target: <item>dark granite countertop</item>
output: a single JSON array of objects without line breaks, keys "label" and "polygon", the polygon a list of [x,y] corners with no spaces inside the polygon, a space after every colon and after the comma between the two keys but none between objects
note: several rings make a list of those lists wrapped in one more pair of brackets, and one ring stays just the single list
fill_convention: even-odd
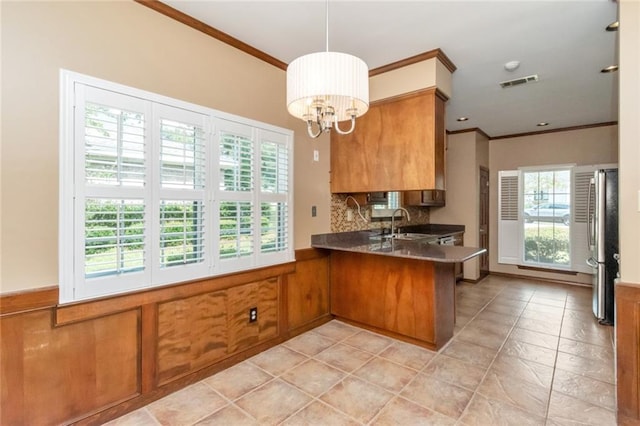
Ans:
[{"label": "dark granite countertop", "polygon": [[[389,236],[381,235],[379,230],[362,231],[320,234],[311,236],[311,247],[318,248],[399,257],[448,263],[463,262],[483,253],[485,249],[470,247],[442,245],[433,244],[433,239],[428,239],[408,241],[389,238]],[[407,230],[411,227],[403,227],[401,232],[417,232],[435,234],[439,237],[464,232],[459,230],[439,233],[424,230]]]}]

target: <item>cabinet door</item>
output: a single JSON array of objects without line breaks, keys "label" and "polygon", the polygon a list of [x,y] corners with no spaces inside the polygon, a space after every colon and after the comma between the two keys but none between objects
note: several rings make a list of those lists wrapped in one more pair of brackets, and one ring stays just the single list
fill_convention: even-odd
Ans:
[{"label": "cabinet door", "polygon": [[403,204],[407,206],[445,206],[445,191],[441,190],[427,190],[425,191],[405,191],[403,194]]},{"label": "cabinet door", "polygon": [[357,119],[355,131],[348,135],[340,135],[335,132],[331,132],[331,191],[335,193],[435,189],[444,189],[444,101],[436,93],[436,89],[429,89],[420,92],[384,100],[372,104],[368,112],[363,116]]}]

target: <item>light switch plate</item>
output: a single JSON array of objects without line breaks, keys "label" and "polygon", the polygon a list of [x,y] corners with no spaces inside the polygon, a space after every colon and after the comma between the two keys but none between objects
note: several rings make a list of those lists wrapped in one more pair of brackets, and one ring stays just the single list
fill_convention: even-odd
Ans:
[{"label": "light switch plate", "polygon": [[318,150],[314,150],[313,153],[313,161],[318,162],[319,160],[319,152]]}]

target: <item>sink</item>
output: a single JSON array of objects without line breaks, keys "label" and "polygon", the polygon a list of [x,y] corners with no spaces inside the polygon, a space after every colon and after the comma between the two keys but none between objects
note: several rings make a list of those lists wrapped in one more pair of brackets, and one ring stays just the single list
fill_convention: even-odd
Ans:
[{"label": "sink", "polygon": [[[403,233],[395,234],[393,237],[394,240],[403,241],[432,240],[438,238],[438,235],[434,234],[414,233],[407,232],[409,233]],[[386,241],[392,238],[391,234],[379,234],[370,236],[369,239],[373,241]]]},{"label": "sink", "polygon": [[437,238],[437,236],[432,234],[412,233],[400,233],[393,237],[397,240],[401,240],[410,241],[417,240],[430,239]]}]

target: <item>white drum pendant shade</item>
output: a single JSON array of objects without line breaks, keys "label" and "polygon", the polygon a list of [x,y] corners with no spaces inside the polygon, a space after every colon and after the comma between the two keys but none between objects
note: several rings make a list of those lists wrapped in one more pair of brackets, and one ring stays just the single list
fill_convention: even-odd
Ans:
[{"label": "white drum pendant shade", "polygon": [[319,52],[301,56],[290,63],[287,69],[287,107],[290,114],[305,121],[308,115],[316,116],[316,110],[309,107],[316,101],[323,101],[324,105],[334,107],[338,121],[350,120],[353,107],[357,110],[355,116],[362,116],[369,108],[369,93],[368,68],[365,62],[358,58],[348,54],[336,52]]}]

